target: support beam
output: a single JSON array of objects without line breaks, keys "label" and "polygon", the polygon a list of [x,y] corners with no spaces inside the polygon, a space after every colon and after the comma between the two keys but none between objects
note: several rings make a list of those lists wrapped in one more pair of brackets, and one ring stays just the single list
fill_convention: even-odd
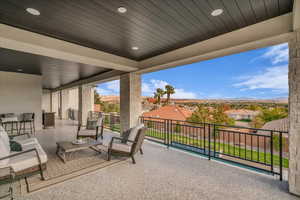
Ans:
[{"label": "support beam", "polygon": [[293,39],[289,43],[289,180],[289,191],[294,194],[300,195],[300,74],[300,29],[295,31]]},{"label": "support beam", "polygon": [[126,73],[128,74],[121,75],[120,82],[120,113],[121,129],[121,133],[126,130],[138,124],[139,118],[141,114],[141,78],[139,74],[133,73]]},{"label": "support beam", "polygon": [[80,85],[78,89],[78,120],[81,125],[86,125],[89,111],[93,111],[93,104],[94,94],[94,90],[92,87]]},{"label": "support beam", "polygon": [[293,11],[293,30],[295,30],[300,29],[300,0],[294,0]]},{"label": "support beam", "polygon": [[112,69],[124,71],[132,71],[137,70],[138,62],[122,57],[111,54],[101,51],[82,46],[72,43],[50,37],[21,29],[10,26],[4,24],[0,24],[0,47],[8,49],[40,55],[74,62],[80,63]]},{"label": "support beam", "polygon": [[124,74],[125,72],[115,70],[111,70],[103,73],[98,74],[88,78],[76,81],[73,82],[62,86],[54,89],[51,91],[58,91],[71,88],[76,87],[79,85],[91,85],[98,84],[101,82],[105,82],[119,79],[121,74]]},{"label": "support beam", "polygon": [[69,103],[69,90],[61,90],[60,93],[60,117],[61,121],[63,119],[68,119],[68,115]]},{"label": "support beam", "polygon": [[[292,13],[287,14],[267,20],[244,28],[209,39],[198,43],[163,54],[140,62],[140,68],[139,73],[144,73],[156,71],[169,68],[193,63],[233,54],[277,44],[287,42],[292,35],[293,24],[292,21]],[[265,31],[270,30],[272,31]]]}]

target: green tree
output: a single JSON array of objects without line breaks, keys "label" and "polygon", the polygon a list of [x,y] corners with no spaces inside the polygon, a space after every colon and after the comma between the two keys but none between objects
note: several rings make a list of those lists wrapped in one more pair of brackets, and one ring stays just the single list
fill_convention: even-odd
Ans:
[{"label": "green tree", "polygon": [[166,85],[165,88],[165,93],[167,96],[167,101],[168,105],[170,102],[170,98],[172,94],[175,94],[175,90],[173,86],[169,85]]},{"label": "green tree", "polygon": [[97,104],[102,104],[100,95],[99,94],[96,89],[95,91],[94,89],[94,103]]},{"label": "green tree", "polygon": [[200,123],[209,123],[210,121],[210,116],[211,114],[208,108],[201,104],[198,104],[197,106],[197,110],[192,113],[191,118],[190,116],[187,120],[191,122]]},{"label": "green tree", "polygon": [[288,109],[284,107],[277,107],[279,106],[272,108],[268,108],[262,109],[260,114],[255,117],[251,125],[256,128],[260,128],[266,123],[270,121],[276,120],[280,119],[285,118],[288,116]]},{"label": "green tree", "polygon": [[189,119],[188,117],[188,121],[192,122],[201,123],[210,123],[219,124],[230,125],[234,125],[235,120],[231,118],[226,115],[225,110],[223,105],[219,105],[215,107],[217,108],[209,108],[203,105],[198,105],[198,107],[196,111],[195,110]]},{"label": "green tree", "polygon": [[235,120],[229,117],[225,112],[224,105],[220,105],[216,107],[212,113],[212,123],[217,124],[233,125],[235,124]]},{"label": "green tree", "polygon": [[163,89],[159,88],[157,88],[155,94],[154,92],[154,97],[156,100],[158,105],[159,104],[160,106],[161,102],[161,98],[164,96],[165,92]]}]

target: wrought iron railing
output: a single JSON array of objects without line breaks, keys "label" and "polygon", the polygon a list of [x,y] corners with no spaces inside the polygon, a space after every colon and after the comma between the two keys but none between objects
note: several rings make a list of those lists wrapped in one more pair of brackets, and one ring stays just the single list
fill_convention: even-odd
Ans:
[{"label": "wrought iron railing", "polygon": [[157,142],[173,147],[189,151],[207,156],[210,159],[220,159],[246,166],[250,166],[252,168],[270,173],[274,175],[279,175],[281,181],[282,180],[283,174],[283,168],[288,168],[288,147],[287,132],[261,129],[232,126],[203,123],[196,123],[184,121],[156,118],[142,117],[140,119],[148,129],[146,134],[148,139]]}]

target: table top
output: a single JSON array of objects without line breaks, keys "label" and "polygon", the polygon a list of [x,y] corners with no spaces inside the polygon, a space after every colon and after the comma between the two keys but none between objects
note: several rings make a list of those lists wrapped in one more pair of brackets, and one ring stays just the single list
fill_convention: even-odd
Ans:
[{"label": "table top", "polygon": [[62,149],[66,152],[69,152],[76,151],[89,148],[95,146],[102,145],[102,141],[98,141],[94,139],[90,138],[85,138],[84,141],[87,141],[83,144],[73,144],[72,141],[67,141],[57,142],[57,146]]}]

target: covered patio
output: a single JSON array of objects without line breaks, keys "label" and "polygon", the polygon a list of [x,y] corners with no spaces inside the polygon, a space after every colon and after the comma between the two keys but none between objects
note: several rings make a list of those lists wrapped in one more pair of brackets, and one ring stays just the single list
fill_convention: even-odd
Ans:
[{"label": "covered patio", "polygon": [[[300,0],[268,1],[184,1],[180,0],[172,1],[147,0],[139,1],[93,1],[89,2],[59,1],[30,1],[2,0],[0,4],[0,114],[9,113],[34,113],[35,119],[36,138],[49,156],[49,178],[65,175],[53,172],[62,172],[71,168],[62,169],[62,165],[55,159],[56,141],[71,141],[75,139],[77,124],[86,125],[89,112],[93,111],[94,99],[94,85],[112,80],[120,80],[120,121],[121,133],[137,125],[141,115],[141,74],[215,58],[241,52],[283,43],[289,43],[289,173],[288,182],[281,182],[273,178],[212,162],[184,153],[149,143],[145,143],[145,155],[137,157],[137,165],[133,165],[127,160],[123,160],[117,157],[108,162],[99,156],[86,161],[92,153],[73,155],[79,158],[68,180],[57,180],[49,184],[33,178],[28,183],[20,182],[19,197],[26,199],[95,199],[99,198],[110,199],[217,199],[226,197],[240,199],[295,199],[291,194],[300,195],[300,119],[300,81],[299,77],[300,63]],[[43,129],[43,113],[55,113],[56,123],[53,129]],[[115,135],[107,130],[104,135]],[[23,195],[25,190],[33,192]],[[70,110],[76,111],[70,116]],[[89,164],[95,162],[95,168]],[[48,187],[42,188],[43,183]]]}]

